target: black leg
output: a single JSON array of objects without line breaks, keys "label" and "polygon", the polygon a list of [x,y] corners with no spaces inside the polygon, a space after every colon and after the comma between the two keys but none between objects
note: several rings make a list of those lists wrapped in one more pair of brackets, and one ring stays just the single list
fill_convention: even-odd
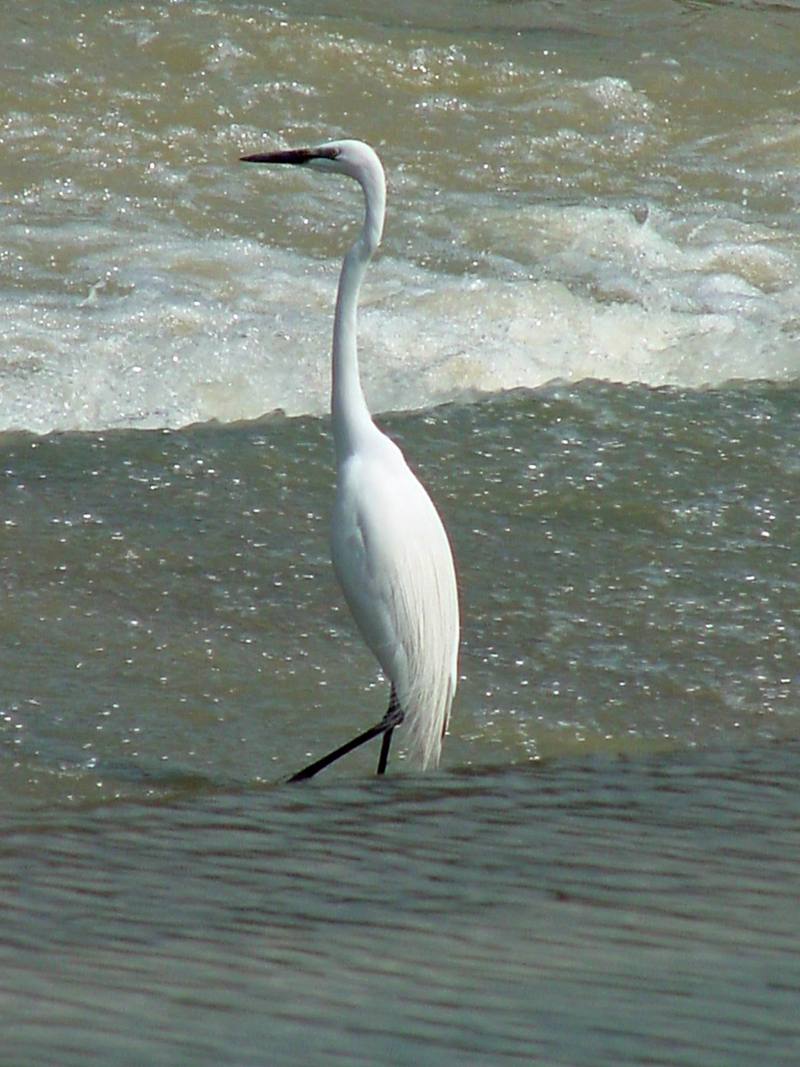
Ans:
[{"label": "black leg", "polygon": [[[393,732],[393,726],[386,729],[383,734],[379,759],[376,775],[383,775],[386,769]],[[394,686],[392,687],[389,707],[385,717],[400,714],[399,721],[402,721],[402,715],[397,698]]]},{"label": "black leg", "polygon": [[380,776],[384,774],[387,765],[390,746],[393,732],[393,728],[389,728],[383,733],[380,755],[376,773]]},{"label": "black leg", "polygon": [[402,722],[404,716],[392,687],[392,694],[389,707],[381,721],[343,745],[312,763],[290,777],[287,781],[291,783],[309,779],[338,759],[364,744],[380,734],[384,734],[378,773],[382,774],[385,768],[389,747],[385,739],[387,735],[391,737],[392,730]]}]

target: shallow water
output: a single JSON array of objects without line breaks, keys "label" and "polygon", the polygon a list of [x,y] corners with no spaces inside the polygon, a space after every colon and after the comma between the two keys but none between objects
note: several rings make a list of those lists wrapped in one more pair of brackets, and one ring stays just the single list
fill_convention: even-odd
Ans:
[{"label": "shallow water", "polygon": [[[800,1056],[798,902],[799,505],[797,64],[800,12],[791,4],[291,4],[43,4],[0,13],[3,70],[0,400],[0,711],[2,1063],[551,1064],[795,1064]],[[239,167],[240,152],[346,134],[371,139],[387,163],[391,198],[385,244],[363,294],[362,358],[369,401],[431,489],[453,536],[465,619],[459,694],[439,774],[417,776],[398,744],[386,781],[372,778],[377,752],[360,751],[307,787],[285,788],[284,777],[382,715],[387,693],[333,583],[327,540],[333,477],[327,409],[329,329],[338,258],[359,214],[358,193],[335,180]]]},{"label": "shallow water", "polygon": [[330,443],[319,420],[272,418],[256,424],[177,431],[5,437],[3,497],[13,503],[4,528],[5,634],[3,784],[4,991],[15,1035],[3,1054],[11,1064],[59,1050],[60,1062],[264,1062],[471,1062],[746,1064],[765,1046],[773,1063],[793,1063],[798,1053],[797,849],[798,621],[796,390],[767,385],[697,394],[589,383],[385,420],[410,452],[446,459],[423,470],[447,517],[459,562],[465,617],[461,687],[440,773],[418,778],[396,753],[387,782],[372,778],[376,751],[355,754],[308,787],[283,787],[280,779],[380,716],[387,695],[334,587],[325,541],[330,494]]},{"label": "shallow water", "polygon": [[259,791],[188,792],[157,804],[105,804],[11,820],[4,837],[4,1005],[9,1027],[2,1056],[5,1063],[44,1061],[57,1047],[59,1063],[419,1063],[663,1064],[793,1064],[800,1052],[797,1012],[798,749],[793,745],[747,752],[616,763],[557,763],[533,773],[522,770]]},{"label": "shallow water", "polygon": [[[601,750],[611,754],[757,743],[797,737],[800,560],[795,549],[800,476],[797,389],[768,385],[694,393],[588,383],[388,418],[385,426],[415,457],[445,516],[458,559],[464,621],[459,708],[444,758],[447,766],[501,764]],[[7,734],[23,790],[28,759],[36,764],[34,795],[44,773],[63,798],[126,795],[132,786],[116,781],[115,767],[168,768],[244,782],[286,774],[312,752],[381,717],[386,691],[334,584],[326,543],[332,480],[330,442],[320,421],[271,418],[255,424],[170,431],[6,437],[3,452],[5,610],[3,624],[10,655],[4,671]]]}]

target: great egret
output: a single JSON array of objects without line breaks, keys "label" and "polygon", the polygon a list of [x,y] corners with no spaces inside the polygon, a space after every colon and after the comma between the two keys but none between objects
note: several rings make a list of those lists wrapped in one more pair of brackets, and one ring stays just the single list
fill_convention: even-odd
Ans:
[{"label": "great egret", "polygon": [[459,631],[459,613],[453,557],[444,526],[428,494],[407,465],[400,449],[373,424],[360,384],[356,337],[358,296],[365,271],[381,239],[385,212],[385,179],[381,161],[371,147],[357,140],[340,140],[315,147],[243,156],[243,162],[298,165],[321,171],[347,175],[359,182],[365,197],[365,224],[344,258],[339,279],[332,342],[332,424],[336,458],[337,484],[332,527],[333,566],[354,619],[391,685],[391,698],[386,714],[376,725],[292,776],[290,782],[309,778],[343,755],[376,736],[383,735],[377,773],[385,772],[393,730],[403,722],[410,735],[410,748],[424,768],[437,765],[456,687]]}]

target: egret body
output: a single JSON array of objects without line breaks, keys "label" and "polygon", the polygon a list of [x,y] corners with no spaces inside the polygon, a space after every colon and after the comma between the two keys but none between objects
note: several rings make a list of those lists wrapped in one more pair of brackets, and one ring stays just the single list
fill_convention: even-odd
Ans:
[{"label": "egret body", "polygon": [[360,287],[368,265],[381,240],[385,211],[385,179],[381,162],[372,148],[358,140],[341,140],[311,148],[244,156],[244,162],[296,165],[349,176],[359,182],[365,198],[365,219],[360,233],[344,257],[339,280],[332,341],[332,425],[336,460],[337,484],[332,527],[332,557],[335,571],[353,616],[365,640],[392,686],[388,712],[378,724],[294,775],[292,781],[309,778],[336,759],[376,736],[383,735],[377,773],[384,773],[393,730],[402,723],[412,752],[424,768],[437,765],[456,687],[459,615],[453,558],[444,526],[426,490],[409,468],[400,449],[373,422],[361,388],[357,350],[357,306]]}]

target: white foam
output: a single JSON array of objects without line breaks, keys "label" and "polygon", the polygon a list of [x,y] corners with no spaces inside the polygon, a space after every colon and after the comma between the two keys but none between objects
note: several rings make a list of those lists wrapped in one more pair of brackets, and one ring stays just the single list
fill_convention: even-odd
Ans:
[{"label": "white foam", "polygon": [[[696,386],[740,378],[793,378],[800,374],[796,311],[800,286],[797,250],[758,226],[710,217],[687,220],[621,207],[501,206],[493,211],[464,213],[463,246],[486,249],[481,276],[426,270],[386,255],[374,267],[363,292],[360,326],[362,365],[367,397],[375,410],[417,408],[473,394],[582,378]],[[186,235],[110,247],[106,234],[83,259],[70,290],[42,300],[34,292],[3,294],[5,328],[0,359],[0,427],[36,430],[177,426],[199,421],[248,419],[278,408],[293,415],[328,411],[329,343],[338,260],[314,260],[245,238],[197,241]]]}]

